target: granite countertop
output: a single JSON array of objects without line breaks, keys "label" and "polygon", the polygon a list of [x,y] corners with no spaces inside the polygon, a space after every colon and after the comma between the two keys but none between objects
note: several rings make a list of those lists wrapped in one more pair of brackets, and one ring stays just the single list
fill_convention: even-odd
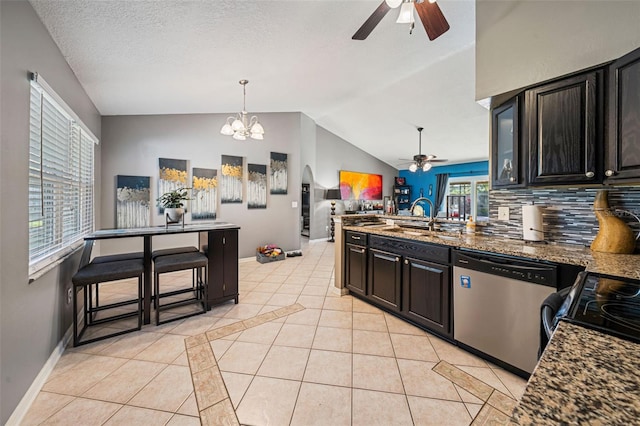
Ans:
[{"label": "granite countertop", "polygon": [[622,425],[637,424],[640,420],[640,356],[640,345],[567,322],[561,320],[531,377],[520,401],[513,414],[513,421],[522,425],[563,424],[618,424]]},{"label": "granite countertop", "polygon": [[[381,224],[372,226],[353,226],[348,224],[353,216],[343,217],[342,229],[431,243],[527,258],[558,263],[577,265],[586,267],[587,271],[627,278],[640,279],[640,255],[628,255],[592,252],[589,248],[576,245],[551,243],[547,244],[537,243],[526,243],[520,240],[501,238],[495,236],[473,235],[444,232],[433,232],[425,231],[418,234],[407,228],[408,233],[398,230],[398,226]],[[396,220],[411,220],[411,217],[401,216],[390,217],[386,216],[382,219],[390,218]]]}]

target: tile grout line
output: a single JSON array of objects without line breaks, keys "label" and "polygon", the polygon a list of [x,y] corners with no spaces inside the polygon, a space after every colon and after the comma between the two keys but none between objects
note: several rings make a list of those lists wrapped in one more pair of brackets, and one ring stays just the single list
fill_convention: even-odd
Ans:
[{"label": "tile grout line", "polygon": [[[214,329],[201,334],[185,338],[185,344],[197,406],[202,424],[214,424],[209,422],[214,420],[228,422],[232,424],[240,424],[238,419],[216,359],[210,344],[214,340],[228,336],[304,310],[304,306],[297,303],[283,307],[243,320]],[[218,395],[218,401],[206,407],[201,406],[204,402],[211,398],[214,394],[208,386],[204,389],[199,385],[198,374],[208,370],[211,374],[219,376],[224,390],[224,395]],[[204,364],[201,369],[194,371],[199,364]],[[195,348],[201,348],[201,352],[197,353]],[[256,321],[256,317],[261,319]],[[203,356],[206,360],[201,359]]]},{"label": "tile grout line", "polygon": [[[479,399],[483,401],[482,407],[472,420],[472,424],[482,416],[486,416],[495,415],[490,411],[497,410],[502,415],[511,418],[510,414],[505,413],[502,409],[495,406],[490,401],[494,395],[503,395],[510,400],[508,403],[517,404],[516,400],[498,390],[472,375],[443,360],[442,360],[431,369],[450,381]],[[460,380],[460,378],[455,376],[457,374],[468,380],[475,381],[490,389],[490,393],[484,398],[480,390],[476,389],[471,385],[465,386],[464,380]],[[443,368],[456,371],[453,374],[449,371],[441,371]],[[490,408],[486,409],[487,405]]]}]

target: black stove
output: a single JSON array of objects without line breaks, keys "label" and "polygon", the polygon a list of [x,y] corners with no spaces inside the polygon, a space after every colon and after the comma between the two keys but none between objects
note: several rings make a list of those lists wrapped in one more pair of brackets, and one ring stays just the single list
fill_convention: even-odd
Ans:
[{"label": "black stove", "polygon": [[581,273],[556,316],[556,322],[561,319],[591,328],[635,342],[640,344],[640,281],[624,278],[592,273]]}]

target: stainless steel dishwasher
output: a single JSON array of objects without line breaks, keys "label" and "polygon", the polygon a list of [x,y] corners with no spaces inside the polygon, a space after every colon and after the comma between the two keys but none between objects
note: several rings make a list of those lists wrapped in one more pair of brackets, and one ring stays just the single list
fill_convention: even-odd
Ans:
[{"label": "stainless steel dishwasher", "polygon": [[556,291],[557,277],[557,266],[546,262],[531,261],[489,253],[460,250],[454,252],[453,294],[454,298],[454,338],[461,346],[473,349],[516,368],[515,372],[525,376],[533,371],[536,364],[540,337],[540,307],[545,298]]}]

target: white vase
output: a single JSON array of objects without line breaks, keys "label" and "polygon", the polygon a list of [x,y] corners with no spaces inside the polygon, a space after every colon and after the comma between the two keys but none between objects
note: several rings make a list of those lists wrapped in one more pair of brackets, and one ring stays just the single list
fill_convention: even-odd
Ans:
[{"label": "white vase", "polygon": [[185,211],[184,208],[165,208],[164,212],[167,217],[168,217],[168,221],[172,222],[173,223],[181,221]]}]

